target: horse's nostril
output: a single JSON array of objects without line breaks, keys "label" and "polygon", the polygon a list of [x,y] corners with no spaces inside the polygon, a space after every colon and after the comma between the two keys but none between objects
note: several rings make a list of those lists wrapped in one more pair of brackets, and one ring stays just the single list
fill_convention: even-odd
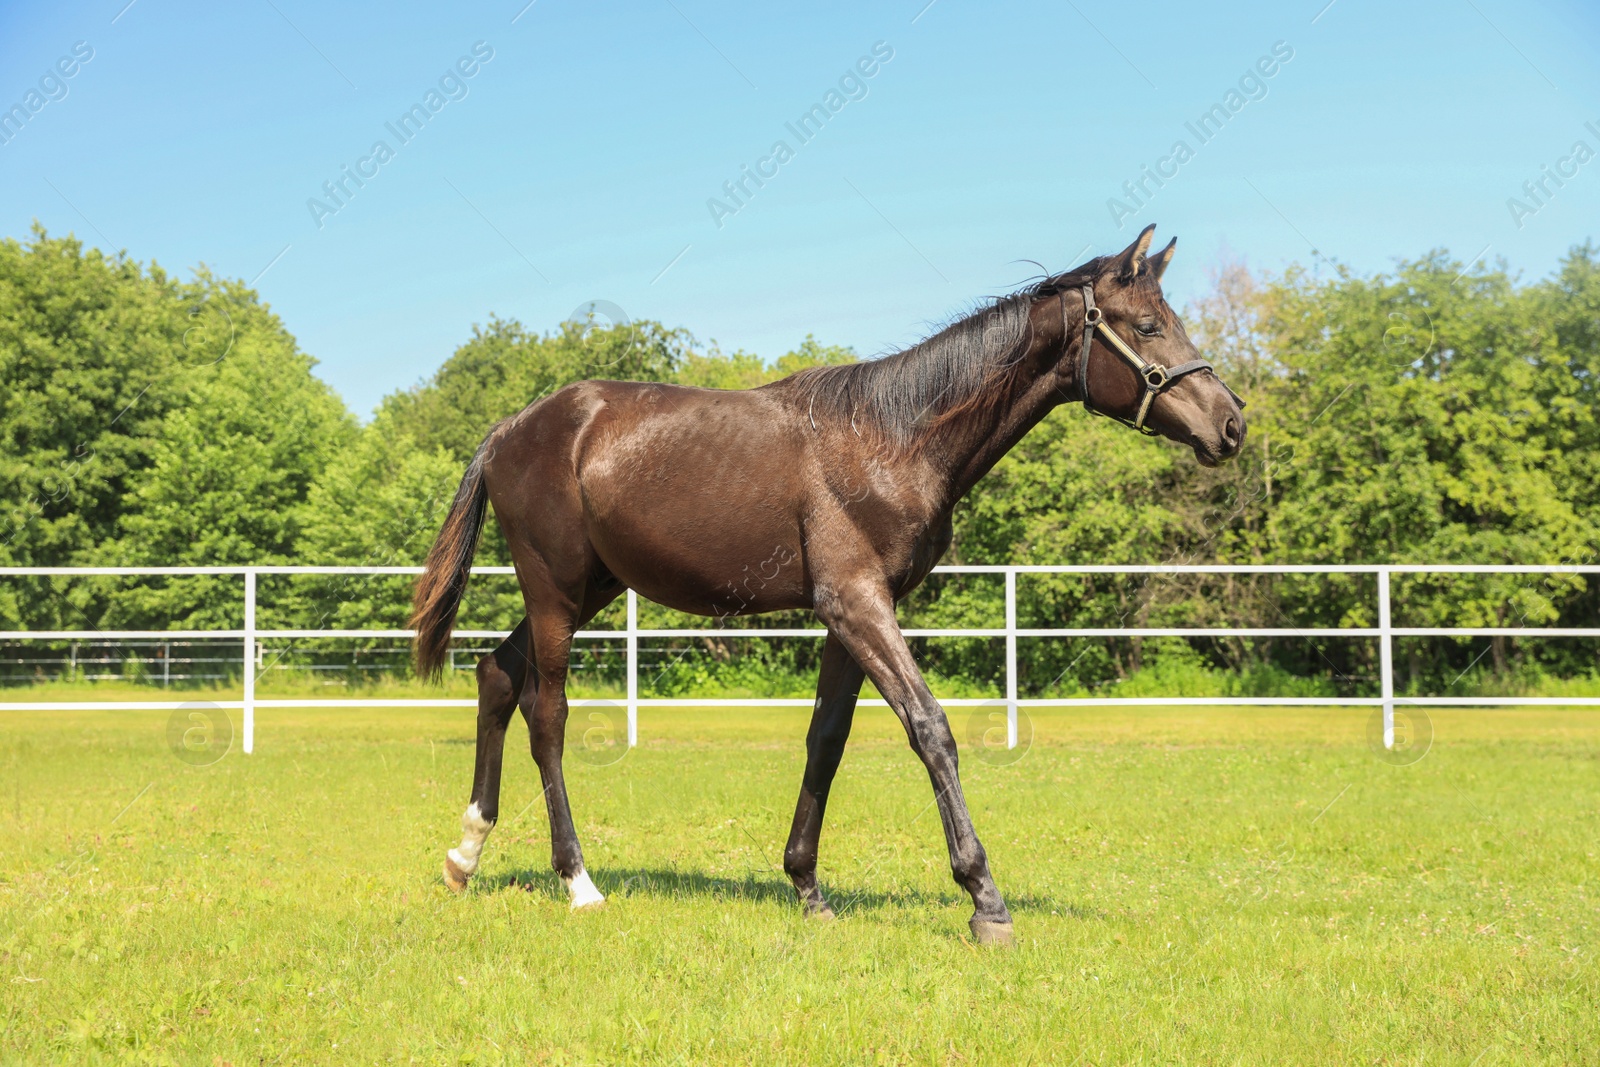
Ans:
[{"label": "horse's nostril", "polygon": [[1229,416],[1224,425],[1222,431],[1222,436],[1225,443],[1230,449],[1235,449],[1240,445],[1241,439],[1240,427],[1237,419]]}]

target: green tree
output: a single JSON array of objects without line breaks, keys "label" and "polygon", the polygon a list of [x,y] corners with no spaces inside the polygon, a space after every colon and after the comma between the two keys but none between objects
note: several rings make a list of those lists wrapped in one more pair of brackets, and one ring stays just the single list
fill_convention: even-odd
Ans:
[{"label": "green tree", "polygon": [[[393,429],[391,416],[383,412],[329,462],[299,511],[299,563],[385,567],[421,565],[452,501],[462,467],[442,446],[428,451]],[[411,576],[343,575],[300,576],[277,583],[289,593],[277,599],[287,627],[340,629],[403,628],[410,613]]]},{"label": "green tree", "polygon": [[409,436],[419,447],[431,450],[441,446],[465,465],[494,424],[571,382],[599,378],[670,382],[694,341],[687,332],[644,321],[604,327],[589,323],[565,322],[558,332],[542,335],[528,330],[518,321],[491,317],[487,326],[474,326],[471,335],[424,385],[386,397],[381,408],[391,417],[395,431]]},{"label": "green tree", "polygon": [[[4,551],[10,562],[26,564],[163,565],[273,562],[294,556],[296,510],[331,452],[354,432],[354,424],[333,392],[312,374],[314,364],[246,286],[217,279],[202,268],[192,283],[177,282],[159,268],[83,250],[75,238],[51,239],[39,230],[31,247],[0,243],[0,373],[7,379],[0,414],[4,480],[16,507]],[[236,578],[187,578],[144,581],[107,580],[10,584],[1,609],[17,622],[67,627],[237,625],[239,596]]]}]

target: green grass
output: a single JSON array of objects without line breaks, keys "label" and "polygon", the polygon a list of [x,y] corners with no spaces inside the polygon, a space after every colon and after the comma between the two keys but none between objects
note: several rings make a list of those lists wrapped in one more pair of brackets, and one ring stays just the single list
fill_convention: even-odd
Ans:
[{"label": "green grass", "polygon": [[1035,742],[1020,763],[998,767],[963,753],[967,797],[1016,920],[1017,948],[980,951],[965,939],[970,906],[951,883],[927,780],[886,710],[864,709],[833,796],[822,851],[822,881],[842,918],[831,925],[801,921],[778,864],[802,765],[803,713],[643,710],[641,747],[610,767],[569,760],[570,789],[590,868],[610,902],[594,912],[571,914],[549,870],[546,824],[520,722],[510,740],[502,818],[470,894],[453,898],[437,879],[444,850],[455,842],[473,757],[469,711],[260,711],[256,754],[192,768],[167,749],[165,713],[6,712],[0,747],[0,1062],[44,1062],[1057,1063],[1594,1063],[1600,1043],[1595,956],[1600,838],[1600,715],[1576,710],[1433,712],[1434,747],[1409,767],[1382,763],[1367,746],[1365,711],[1074,711],[1035,714]]},{"label": "green grass", "polygon": [[[267,672],[257,681],[257,699],[328,700],[362,698],[444,698],[477,700],[477,682],[473,671],[457,671],[443,677],[439,684],[423,684],[403,674],[374,674],[347,684],[343,678],[334,683],[310,674]],[[239,701],[243,695],[238,679],[206,682],[187,682],[166,687],[139,680],[57,680],[0,688],[0,702]],[[719,665],[720,671],[692,670],[686,679],[665,685],[650,686],[648,676],[640,676],[641,697],[716,699],[761,699],[776,697],[811,699],[815,694],[817,675],[771,670],[756,662]],[[1002,698],[1003,686],[982,684],[963,677],[944,677],[928,671],[925,675],[931,688],[942,698]],[[569,677],[569,698],[625,699],[626,688],[622,679],[600,679],[575,674]],[[868,680],[861,691],[864,698],[878,698],[876,687]]]}]

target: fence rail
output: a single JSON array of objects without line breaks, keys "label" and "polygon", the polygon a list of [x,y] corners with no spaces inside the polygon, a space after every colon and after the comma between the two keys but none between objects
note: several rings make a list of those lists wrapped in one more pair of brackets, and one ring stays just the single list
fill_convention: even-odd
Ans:
[{"label": "fence rail", "polygon": [[[1400,574],[1600,574],[1600,565],[1475,565],[1471,564],[1257,565],[963,565],[934,567],[934,574],[990,574],[1004,577],[1004,627],[906,628],[907,637],[984,637],[1005,639],[1005,697],[942,699],[944,706],[1005,707],[1008,748],[1017,745],[1017,711],[1025,707],[1250,706],[1370,706],[1383,708],[1384,745],[1393,747],[1395,706],[1485,707],[1490,706],[1600,706],[1600,697],[1396,697],[1393,682],[1393,640],[1398,637],[1463,637],[1490,636],[1600,638],[1600,627],[1393,627],[1390,576]],[[1374,638],[1379,640],[1381,695],[1377,697],[1271,697],[1019,698],[1016,642],[1035,638],[1134,637],[1319,637]],[[1017,577],[1041,574],[1127,575],[1132,574],[1369,574],[1377,577],[1377,627],[1097,627],[1051,628],[1017,626]],[[243,699],[207,702],[242,713],[242,748],[253,753],[256,708],[421,708],[476,707],[476,700],[415,698],[257,699],[257,647],[262,640],[325,638],[411,638],[415,631],[400,629],[274,629],[257,627],[257,578],[262,575],[419,575],[421,566],[177,566],[169,567],[0,567],[0,577],[235,575],[243,578],[243,626],[237,629],[0,631],[0,640],[79,640],[83,641],[229,639],[242,641]],[[637,594],[626,592],[626,624],[622,630],[578,630],[576,640],[624,640],[626,647],[626,696],[623,701],[595,698],[570,699],[570,706],[626,706],[628,746],[638,744],[637,712],[640,707],[810,707],[809,698],[698,699],[694,698],[641,698],[638,694],[638,643],[641,638],[729,637],[788,638],[826,636],[823,628],[756,629],[731,627],[670,629],[639,628]],[[0,710],[176,710],[193,704],[182,700],[69,702],[51,701],[0,702]],[[501,638],[503,630],[453,630],[455,638]],[[472,567],[473,575],[512,575],[513,567]],[[885,706],[878,698],[861,704]]]}]

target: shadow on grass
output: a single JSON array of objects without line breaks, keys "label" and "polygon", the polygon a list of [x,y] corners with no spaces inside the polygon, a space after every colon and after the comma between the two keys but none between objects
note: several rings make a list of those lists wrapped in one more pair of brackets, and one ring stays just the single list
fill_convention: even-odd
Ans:
[{"label": "shadow on grass", "polygon": [[[602,892],[610,898],[647,897],[670,899],[700,898],[718,901],[732,900],[775,904],[798,908],[795,891],[787,881],[766,872],[751,872],[740,878],[709,875],[700,872],[658,868],[617,868],[589,872]],[[954,888],[947,892],[933,893],[912,889],[882,892],[823,883],[824,894],[841,917],[854,913],[901,908],[951,907],[969,904],[968,897]],[[486,893],[514,889],[540,894],[564,903],[569,897],[564,886],[553,872],[546,870],[519,869],[474,882],[477,891]],[[1065,916],[1083,919],[1104,919],[1099,912],[1042,897],[1024,895],[1006,898],[1008,906],[1015,912],[1056,912]]]}]

